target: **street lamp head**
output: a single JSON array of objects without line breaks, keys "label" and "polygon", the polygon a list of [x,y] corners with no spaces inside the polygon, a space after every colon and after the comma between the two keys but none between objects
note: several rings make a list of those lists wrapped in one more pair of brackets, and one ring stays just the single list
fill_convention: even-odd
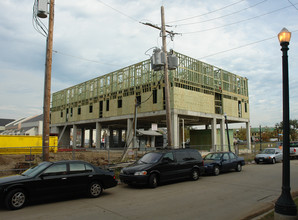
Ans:
[{"label": "street lamp head", "polygon": [[283,28],[278,35],[278,37],[280,44],[285,43],[289,43],[290,41],[291,36],[291,32],[290,32],[285,28]]}]

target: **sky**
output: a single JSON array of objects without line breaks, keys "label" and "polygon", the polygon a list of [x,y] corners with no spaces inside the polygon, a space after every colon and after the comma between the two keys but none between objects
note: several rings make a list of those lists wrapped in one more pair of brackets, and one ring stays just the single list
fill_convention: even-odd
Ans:
[{"label": "sky", "polygon": [[[52,93],[111,72],[147,59],[152,55],[152,47],[161,47],[162,43],[159,30],[142,24],[147,22],[160,26],[161,20],[161,6],[164,5],[167,30],[180,34],[167,39],[167,49],[173,49],[178,52],[244,77],[248,78],[249,84],[250,119],[252,127],[263,126],[272,126],[282,121],[282,55],[277,35],[285,26],[292,34],[288,52],[289,60],[290,106],[290,119],[298,119],[298,0],[189,0],[86,0],[82,1],[66,0],[61,1],[55,0],[55,6],[51,89]],[[16,119],[41,114],[43,106],[44,76],[45,69],[46,37],[35,29],[35,24],[33,20],[33,7],[35,0],[0,0],[0,118],[7,118]],[[40,19],[46,28],[48,24],[48,19]]]}]

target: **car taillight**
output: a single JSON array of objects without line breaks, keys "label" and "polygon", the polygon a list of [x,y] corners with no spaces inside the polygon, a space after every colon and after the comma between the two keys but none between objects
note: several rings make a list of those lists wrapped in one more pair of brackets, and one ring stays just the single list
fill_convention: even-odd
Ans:
[{"label": "car taillight", "polygon": [[114,174],[113,178],[116,179],[115,175]]},{"label": "car taillight", "polygon": [[296,149],[294,147],[294,151],[296,154]]},{"label": "car taillight", "polygon": [[204,166],[204,160],[202,160],[202,166]]}]

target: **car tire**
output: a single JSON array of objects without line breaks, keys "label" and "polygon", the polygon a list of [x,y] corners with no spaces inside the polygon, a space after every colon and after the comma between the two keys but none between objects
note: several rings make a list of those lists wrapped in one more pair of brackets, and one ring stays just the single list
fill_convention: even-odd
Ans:
[{"label": "car tire", "polygon": [[26,194],[24,190],[20,188],[19,188],[12,190],[6,195],[5,200],[5,204],[8,209],[13,210],[21,209],[25,204],[27,200],[27,198]]},{"label": "car tire", "polygon": [[272,160],[272,164],[275,164],[276,163],[276,159],[274,157]]},{"label": "car tire", "polygon": [[259,161],[256,161],[257,164],[259,164]]},{"label": "car tire", "polygon": [[199,179],[200,175],[198,169],[193,169],[191,173],[191,178],[193,181],[197,181]]},{"label": "car tire", "polygon": [[238,172],[241,172],[242,171],[242,167],[241,163],[238,163],[235,170]]},{"label": "car tire", "polygon": [[214,166],[213,172],[214,176],[218,176],[220,173],[220,171],[219,166]]},{"label": "car tire", "polygon": [[88,192],[89,197],[94,198],[96,198],[100,196],[103,190],[102,185],[98,182],[93,182],[89,185]]},{"label": "car tire", "polygon": [[156,174],[151,174],[149,177],[149,187],[154,188],[156,188],[158,185],[158,179]]}]

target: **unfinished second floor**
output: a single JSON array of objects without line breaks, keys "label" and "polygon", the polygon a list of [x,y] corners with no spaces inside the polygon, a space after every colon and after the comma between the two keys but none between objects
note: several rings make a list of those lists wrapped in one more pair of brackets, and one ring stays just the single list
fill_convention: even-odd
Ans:
[{"label": "unfinished second floor", "polygon": [[[130,116],[134,114],[136,102],[140,104],[137,111],[140,113],[147,112],[157,112],[165,110],[165,94],[164,71],[152,71],[150,59],[141,62],[65,89],[52,94],[51,119],[51,124],[56,124],[102,118],[122,116]],[[231,117],[249,119],[249,107],[248,84],[248,79],[221,69],[214,66],[175,52],[179,60],[179,65],[177,69],[169,71],[170,89],[170,103],[171,109],[176,109],[211,114],[226,114]]]}]

